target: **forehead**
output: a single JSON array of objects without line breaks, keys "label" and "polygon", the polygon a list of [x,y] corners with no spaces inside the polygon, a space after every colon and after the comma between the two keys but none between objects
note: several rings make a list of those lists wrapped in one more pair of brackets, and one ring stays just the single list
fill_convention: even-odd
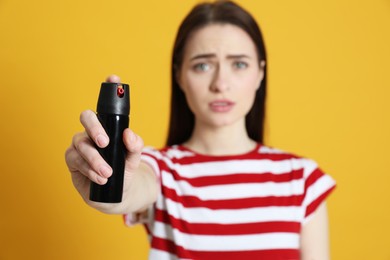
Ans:
[{"label": "forehead", "polygon": [[212,24],[201,28],[193,32],[189,37],[186,44],[185,51],[185,56],[193,54],[197,54],[207,52],[207,53],[224,54],[246,54],[250,56],[256,55],[256,48],[254,43],[248,34],[244,30],[237,26],[229,24]]}]

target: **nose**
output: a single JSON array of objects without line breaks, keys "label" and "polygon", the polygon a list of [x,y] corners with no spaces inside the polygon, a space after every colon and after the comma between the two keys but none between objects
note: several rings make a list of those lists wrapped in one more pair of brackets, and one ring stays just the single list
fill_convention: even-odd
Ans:
[{"label": "nose", "polygon": [[223,92],[229,89],[228,85],[227,76],[226,70],[220,65],[218,65],[213,76],[213,79],[210,85],[210,90],[213,92]]}]

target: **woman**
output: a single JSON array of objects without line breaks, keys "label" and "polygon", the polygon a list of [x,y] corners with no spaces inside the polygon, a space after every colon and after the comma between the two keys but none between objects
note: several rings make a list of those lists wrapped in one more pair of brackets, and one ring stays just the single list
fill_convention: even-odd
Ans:
[{"label": "woman", "polygon": [[[126,160],[123,202],[118,204],[108,204],[93,202],[88,199],[90,181],[105,185],[112,171],[93,146],[105,147],[110,142],[93,111],[84,111],[79,119],[85,128],[85,133],[76,134],[66,153],[66,159],[74,185],[88,205],[108,214],[124,214],[127,225],[143,221],[151,237],[150,259],[237,259],[329,259],[327,213],[324,200],[335,186],[333,179],[321,171],[314,161],[268,147],[263,144],[263,124],[265,109],[266,77],[266,55],[261,33],[254,19],[244,10],[233,2],[220,1],[197,5],[185,19],[179,29],[174,47],[172,65],[172,97],[170,129],[166,148],[158,150],[150,148],[143,149],[143,140],[129,129],[124,130],[123,139],[128,151]],[[118,76],[110,76],[107,81],[119,82]]]}]

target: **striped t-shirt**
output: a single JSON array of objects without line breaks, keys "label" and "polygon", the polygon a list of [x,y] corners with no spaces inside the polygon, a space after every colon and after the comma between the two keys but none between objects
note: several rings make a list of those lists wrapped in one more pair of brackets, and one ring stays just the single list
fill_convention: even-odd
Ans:
[{"label": "striped t-shirt", "polygon": [[[259,144],[253,151],[241,155],[217,156],[202,155],[183,146],[177,145],[158,150],[147,148],[143,151],[142,160],[151,166],[161,182],[161,191],[156,202],[147,214],[145,226],[149,234],[151,246],[149,259],[273,259],[300,259],[300,235],[301,227],[324,200],[335,186],[334,180],[320,169],[314,161]],[[133,224],[135,216],[125,215],[126,224]]]}]

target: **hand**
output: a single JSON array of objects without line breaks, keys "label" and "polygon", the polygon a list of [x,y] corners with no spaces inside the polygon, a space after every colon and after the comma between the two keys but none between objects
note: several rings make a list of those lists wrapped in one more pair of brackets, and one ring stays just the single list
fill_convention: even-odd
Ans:
[{"label": "hand", "polygon": [[[71,146],[67,150],[65,154],[66,162],[72,177],[73,184],[82,197],[89,205],[102,211],[109,212],[114,206],[118,209],[118,206],[122,208],[127,205],[110,204],[93,202],[89,200],[89,196],[90,182],[92,181],[98,184],[102,185],[106,183],[108,178],[112,175],[112,169],[101,156],[95,147],[95,143],[98,147],[103,148],[107,146],[110,140],[94,112],[90,110],[86,110],[80,114],[80,120],[86,131],[74,135]],[[129,129],[126,129],[123,134],[123,140],[127,149],[127,153],[125,165],[124,190],[124,198],[128,197],[125,193],[129,191],[130,181],[133,173],[139,166],[143,142],[141,138]],[[106,82],[120,82],[120,78],[114,75],[107,78]]]}]

